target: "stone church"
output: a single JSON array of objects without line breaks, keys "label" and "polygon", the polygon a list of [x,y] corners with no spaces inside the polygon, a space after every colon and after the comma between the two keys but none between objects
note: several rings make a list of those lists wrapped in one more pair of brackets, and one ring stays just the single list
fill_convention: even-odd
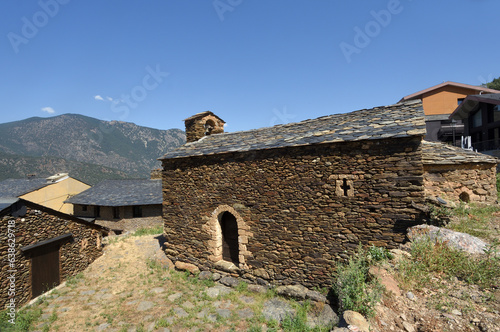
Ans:
[{"label": "stone church", "polygon": [[404,241],[407,228],[421,223],[422,212],[414,207],[425,205],[423,150],[423,138],[426,133],[422,103],[412,101],[343,114],[336,114],[300,122],[247,131],[224,133],[224,121],[210,112],[199,113],[185,120],[187,144],[162,156],[164,233],[166,237],[167,253],[172,260],[193,263],[203,270],[222,268],[252,280],[277,284],[299,283],[306,286],[330,286],[335,260],[346,258],[359,244],[395,247]]}]

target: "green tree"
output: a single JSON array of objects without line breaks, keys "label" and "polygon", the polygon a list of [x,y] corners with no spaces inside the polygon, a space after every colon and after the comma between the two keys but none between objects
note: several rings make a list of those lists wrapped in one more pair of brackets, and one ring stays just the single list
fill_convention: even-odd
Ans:
[{"label": "green tree", "polygon": [[497,78],[492,80],[492,82],[486,83],[486,87],[491,89],[500,90],[500,77]]}]

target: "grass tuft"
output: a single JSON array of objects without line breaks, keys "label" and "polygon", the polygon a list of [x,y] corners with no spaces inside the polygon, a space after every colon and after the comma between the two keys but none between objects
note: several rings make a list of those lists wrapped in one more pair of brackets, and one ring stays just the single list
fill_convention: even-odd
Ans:
[{"label": "grass tuft", "polygon": [[151,227],[146,227],[137,229],[132,235],[135,236],[151,235],[162,234],[163,232],[163,225],[157,225],[159,226]]}]

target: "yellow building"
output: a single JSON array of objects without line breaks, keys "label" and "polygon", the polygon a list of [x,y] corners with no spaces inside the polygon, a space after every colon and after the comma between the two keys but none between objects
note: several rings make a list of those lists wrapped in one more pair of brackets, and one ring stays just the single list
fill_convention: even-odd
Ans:
[{"label": "yellow building", "polygon": [[58,211],[69,214],[73,214],[73,204],[63,202],[73,196],[80,193],[91,186],[71,177],[66,173],[59,173],[47,178],[8,179],[0,182],[0,196],[18,197],[26,200],[52,209]]}]

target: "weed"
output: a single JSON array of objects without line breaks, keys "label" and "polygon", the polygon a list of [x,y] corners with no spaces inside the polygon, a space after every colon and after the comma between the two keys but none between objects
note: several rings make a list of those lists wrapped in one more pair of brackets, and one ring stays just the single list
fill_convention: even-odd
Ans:
[{"label": "weed", "polygon": [[132,235],[132,236],[136,236],[151,235],[162,234],[163,232],[163,225],[157,225],[159,226],[151,227],[146,227],[137,229]]},{"label": "weed", "polygon": [[370,262],[380,262],[388,259],[392,259],[393,255],[389,252],[387,248],[381,247],[377,247],[373,245],[367,248],[367,257]]},{"label": "weed", "polygon": [[83,273],[79,273],[74,276],[70,277],[66,280],[66,285],[71,288],[73,288],[83,279],[84,279]]},{"label": "weed", "polygon": [[243,281],[241,282],[237,285],[236,290],[240,293],[245,292],[247,290],[248,286],[249,285],[245,282]]},{"label": "weed", "polygon": [[0,313],[0,331],[29,331],[33,325],[37,322],[40,317],[42,313],[41,309],[32,309],[29,307],[16,312],[15,324],[11,324],[9,321],[10,317],[8,315],[6,310],[1,312]]},{"label": "weed", "polygon": [[159,329],[161,327],[167,327],[171,324],[164,318],[162,318],[158,320],[155,325],[155,329]]},{"label": "weed", "polygon": [[380,299],[384,289],[376,277],[369,280],[368,276],[368,272],[370,264],[370,257],[360,244],[355,254],[349,258],[348,263],[338,263],[336,268],[335,279],[333,290],[337,297],[339,302],[339,307],[341,311],[352,310],[359,312],[368,317],[374,316],[374,308]]},{"label": "weed", "polygon": [[483,288],[490,288],[495,286],[500,280],[500,258],[495,255],[486,255],[482,257],[473,257],[464,252],[449,247],[444,243],[437,241],[433,241],[427,237],[424,237],[419,240],[412,243],[411,250],[412,258],[403,260],[400,265],[400,279],[407,285],[414,285],[418,288],[422,287],[429,282],[432,273],[440,274],[444,274],[450,277],[456,277],[470,284],[475,284]]}]

